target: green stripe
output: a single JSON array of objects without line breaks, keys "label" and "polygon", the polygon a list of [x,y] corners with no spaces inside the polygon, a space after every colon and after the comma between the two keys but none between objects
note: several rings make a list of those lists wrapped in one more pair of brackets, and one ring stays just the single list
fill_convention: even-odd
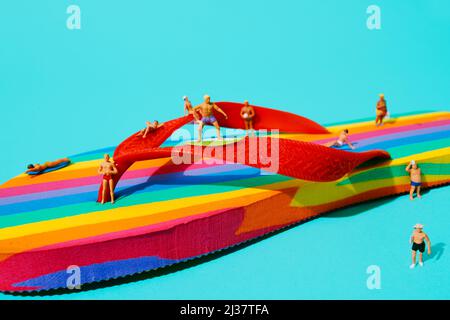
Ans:
[{"label": "green stripe", "polygon": [[434,150],[445,148],[450,146],[450,138],[441,139],[423,142],[412,144],[405,145],[392,148],[389,148],[385,151],[388,151],[393,159],[401,158],[404,157]]},{"label": "green stripe", "polygon": [[122,198],[114,205],[107,204],[102,206],[94,201],[60,207],[17,214],[0,217],[0,227],[2,228],[43,221],[55,219],[89,213],[95,211],[104,211],[112,209],[169,200],[221,193],[240,190],[241,189],[258,187],[259,186],[292,180],[292,178],[280,175],[266,175],[254,178],[237,180],[205,185],[198,185],[184,186],[174,189],[170,189],[136,194]]},{"label": "green stripe", "polygon": [[[356,174],[344,180],[336,185],[344,185],[353,184],[376,180],[393,178],[405,176],[409,176],[405,169],[405,165],[397,165],[397,166],[377,168],[367,171]],[[431,175],[450,175],[450,163],[439,164],[433,163],[419,163],[419,167],[421,168],[421,171],[424,176]]]}]

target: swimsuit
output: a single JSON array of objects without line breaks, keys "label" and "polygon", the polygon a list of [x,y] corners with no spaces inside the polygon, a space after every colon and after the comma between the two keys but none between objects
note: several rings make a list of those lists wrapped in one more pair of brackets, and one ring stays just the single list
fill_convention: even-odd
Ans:
[{"label": "swimsuit", "polygon": [[103,174],[103,180],[110,181],[112,178],[113,177],[109,174],[105,174],[104,176]]},{"label": "swimsuit", "polygon": [[376,112],[377,116],[382,117],[386,116],[387,112],[387,108],[386,103],[383,99],[383,101],[379,101],[377,104],[377,110]]},{"label": "swimsuit", "polygon": [[416,187],[417,187],[421,186],[421,182],[417,182],[411,181],[411,186]]},{"label": "swimsuit", "polygon": [[425,250],[425,242],[423,242],[419,244],[418,244],[414,242],[413,242],[412,246],[412,250],[415,251],[419,250],[422,254]]},{"label": "swimsuit", "polygon": [[211,116],[203,117],[201,120],[203,124],[212,124],[217,121],[217,120],[214,115],[209,115]]}]

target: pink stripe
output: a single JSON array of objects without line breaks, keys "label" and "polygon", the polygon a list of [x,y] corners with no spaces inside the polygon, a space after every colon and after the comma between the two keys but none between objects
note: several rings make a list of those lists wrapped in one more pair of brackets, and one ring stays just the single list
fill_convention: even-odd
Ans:
[{"label": "pink stripe", "polygon": [[67,247],[84,245],[122,238],[128,238],[145,234],[169,229],[180,224],[184,224],[197,219],[204,218],[225,212],[236,208],[230,207],[231,208],[222,209],[185,217],[151,225],[125,230],[95,236],[58,243],[29,250],[30,252],[37,251],[42,251],[54,249]]},{"label": "pink stripe", "polygon": [[[386,135],[403,132],[414,130],[430,128],[435,127],[448,125],[450,124],[450,120],[440,120],[438,121],[428,122],[421,124],[416,124],[404,126],[393,128],[381,128],[375,129],[375,126],[373,131],[362,133],[350,135],[353,140],[359,140],[371,138],[379,136]],[[312,141],[316,143],[320,144],[325,143],[332,141],[336,139],[335,137],[331,138],[324,139]]]},{"label": "pink stripe", "polygon": [[[72,188],[96,184],[100,184],[101,180],[101,176],[96,175],[87,177],[68,180],[63,180],[38,184],[19,186],[21,187],[15,187],[0,189],[0,198],[22,195],[23,194],[38,193],[68,188]],[[157,175],[176,172],[184,170],[187,171],[203,168],[209,165],[202,163],[204,164],[180,165],[169,165],[165,167],[155,167],[129,171],[124,175],[124,179],[130,179],[139,178],[152,175]]]}]

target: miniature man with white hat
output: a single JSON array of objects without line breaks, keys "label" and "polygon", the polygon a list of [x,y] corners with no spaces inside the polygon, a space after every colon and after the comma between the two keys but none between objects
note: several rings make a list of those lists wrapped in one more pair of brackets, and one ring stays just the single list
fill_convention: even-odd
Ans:
[{"label": "miniature man with white hat", "polygon": [[421,224],[418,223],[413,227],[414,229],[413,233],[410,239],[410,243],[412,243],[412,263],[410,266],[411,269],[415,267],[416,263],[416,252],[419,251],[419,264],[422,268],[423,264],[423,253],[425,250],[425,241],[426,241],[428,248],[428,252],[427,250],[428,255],[431,255],[431,243],[429,238],[427,234],[423,232],[423,227],[425,227]]}]

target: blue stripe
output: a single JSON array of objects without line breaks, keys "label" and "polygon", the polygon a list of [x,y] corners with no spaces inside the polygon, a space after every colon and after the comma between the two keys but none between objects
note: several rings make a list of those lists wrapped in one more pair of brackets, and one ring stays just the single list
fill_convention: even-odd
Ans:
[{"label": "blue stripe", "polygon": [[[186,175],[185,172],[178,172],[150,177],[147,183],[138,184],[134,186],[118,187],[116,192],[117,198],[126,194],[136,194],[159,191],[178,188],[191,185],[205,185],[205,187],[211,184],[224,182],[251,178],[260,176],[261,172],[259,169],[241,166],[242,169],[223,172],[217,172],[213,174],[191,175]],[[95,202],[97,198],[97,191],[71,195],[37,200],[21,203],[17,203],[0,206],[0,216],[4,216],[26,212],[59,207],[86,202]]]},{"label": "blue stripe", "polygon": [[[127,259],[114,261],[110,261],[102,263],[79,267],[80,285],[105,280],[116,278],[141,272],[151,270],[183,261],[181,260],[164,259],[156,256],[151,256],[149,257],[144,257]],[[41,276],[12,285],[15,287],[36,287],[40,290],[45,290],[61,288],[67,288],[67,283],[74,273],[74,270],[63,270]],[[74,284],[70,280],[68,284]]]}]

